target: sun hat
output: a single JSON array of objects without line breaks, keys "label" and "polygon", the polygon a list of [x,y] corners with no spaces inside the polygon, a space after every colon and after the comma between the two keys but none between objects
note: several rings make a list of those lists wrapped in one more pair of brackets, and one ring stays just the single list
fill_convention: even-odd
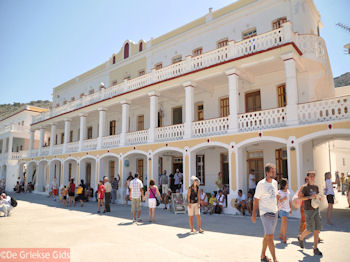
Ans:
[{"label": "sun hat", "polygon": [[193,181],[198,180],[196,181],[200,182],[199,178],[195,176],[191,176],[191,180]]}]

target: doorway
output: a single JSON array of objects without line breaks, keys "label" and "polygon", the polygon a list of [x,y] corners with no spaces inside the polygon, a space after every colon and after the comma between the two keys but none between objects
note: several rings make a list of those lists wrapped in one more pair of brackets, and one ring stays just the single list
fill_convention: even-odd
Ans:
[{"label": "doorway", "polygon": [[[248,152],[247,163],[247,174],[249,174],[251,169],[253,169],[255,170],[256,182],[257,183],[262,179],[264,178],[264,166],[263,151],[258,151],[254,152]],[[248,180],[248,175],[247,178]]]},{"label": "doorway", "polygon": [[173,173],[172,171],[173,175],[176,171],[176,169],[179,169],[179,172],[182,173],[183,173],[183,158],[181,157],[173,157]]},{"label": "doorway", "polygon": [[87,163],[86,166],[86,184],[89,189],[91,186],[91,163]]},{"label": "doorway", "polygon": [[220,161],[221,165],[220,170],[222,172],[223,176],[223,184],[228,186],[229,184],[229,171],[228,154],[226,153],[221,153],[220,156]]}]

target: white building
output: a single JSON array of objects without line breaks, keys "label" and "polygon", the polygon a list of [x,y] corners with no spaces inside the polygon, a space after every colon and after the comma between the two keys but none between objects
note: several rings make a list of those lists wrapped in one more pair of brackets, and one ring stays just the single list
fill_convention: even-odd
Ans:
[{"label": "white building", "polygon": [[[77,180],[84,179],[90,187],[96,189],[98,181],[105,175],[120,175],[124,183],[129,172],[138,173],[146,184],[151,177],[157,180],[162,169],[174,174],[177,167],[184,173],[184,192],[189,187],[191,175],[198,175],[206,192],[216,190],[215,181],[220,170],[224,173],[224,182],[228,189],[228,206],[225,212],[232,212],[231,201],[239,188],[247,191],[248,171],[254,167],[258,181],[262,178],[264,165],[269,162],[276,163],[278,178],[288,177],[292,193],[303,183],[306,171],[315,169],[314,140],[319,139],[350,138],[350,96],[336,98],[326,45],[319,35],[321,23],[320,16],[312,0],[241,0],[216,11],[210,10],[203,17],[150,41],[125,41],[119,51],[114,54],[103,64],[53,89],[53,109],[34,118],[31,128],[32,132],[40,132],[40,143],[21,153],[19,164],[20,176],[23,172],[23,165],[27,166],[29,177],[37,171],[36,191],[45,191],[54,177],[58,177],[61,186],[66,185],[71,177]],[[322,184],[323,174],[317,177]],[[120,195],[125,190],[123,185]]]}]

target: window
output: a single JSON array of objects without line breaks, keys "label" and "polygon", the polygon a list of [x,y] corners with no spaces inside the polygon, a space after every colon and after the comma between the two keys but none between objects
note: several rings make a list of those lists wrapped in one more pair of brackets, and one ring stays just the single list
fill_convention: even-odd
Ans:
[{"label": "window", "polygon": [[64,142],[64,133],[61,133],[61,144],[65,143]]},{"label": "window", "polygon": [[204,119],[204,109],[203,104],[199,104],[196,106],[197,116],[197,121],[205,120]]},{"label": "window", "polygon": [[250,29],[242,33],[242,38],[243,40],[246,39],[253,37],[257,35],[256,28],[251,28],[253,29]]},{"label": "window", "polygon": [[70,136],[69,141],[70,143],[73,142],[73,130],[70,130]]},{"label": "window", "polygon": [[88,126],[87,135],[87,139],[92,139],[93,128],[91,125],[89,128]]},{"label": "window", "polygon": [[112,82],[112,86],[114,86],[118,84],[118,82],[119,81],[115,80]]},{"label": "window", "polygon": [[126,43],[124,47],[124,59],[127,59],[129,56],[129,43]]},{"label": "window", "polygon": [[179,55],[172,58],[172,64],[174,64],[182,61],[182,57],[183,56]]},{"label": "window", "polygon": [[71,97],[71,101],[75,101],[75,97]]},{"label": "window", "polygon": [[69,181],[70,181],[72,177],[72,163],[69,163],[68,167],[69,171],[68,169],[69,173],[68,171],[69,177],[68,176]]},{"label": "window", "polygon": [[113,181],[114,176],[115,172],[115,161],[111,160],[110,162],[109,160],[109,177],[110,181]]},{"label": "window", "polygon": [[286,88],[285,84],[284,84],[277,86],[277,91],[278,107],[282,107],[286,106]]},{"label": "window", "polygon": [[115,56],[113,56],[113,62],[111,63],[115,64],[116,60]]},{"label": "window", "polygon": [[125,76],[123,80],[130,80],[131,79],[130,75],[126,76]]},{"label": "window", "polygon": [[57,145],[58,143],[58,135],[56,133],[55,138],[55,143],[53,144]]},{"label": "window", "polygon": [[251,92],[252,93],[247,93],[245,96],[246,109],[246,113],[250,112],[259,111],[261,110],[261,106],[260,89],[259,91]]},{"label": "window", "polygon": [[144,115],[139,115],[137,118],[137,131],[145,130],[144,129]]},{"label": "window", "polygon": [[140,70],[139,72],[139,76],[145,75],[145,70]]},{"label": "window", "polygon": [[77,139],[79,142],[80,138],[80,127],[78,130],[77,136],[79,137]]},{"label": "window", "polygon": [[94,89],[90,89],[89,91],[89,95],[94,94]]},{"label": "window", "polygon": [[217,43],[217,48],[220,48],[228,45],[228,40],[226,37],[225,39],[219,40]]},{"label": "window", "polygon": [[196,155],[196,177],[200,179],[200,181],[201,185],[205,185],[205,161],[204,163],[205,156],[203,155]]},{"label": "window", "polygon": [[48,146],[50,146],[51,139],[52,138],[48,137]]},{"label": "window", "polygon": [[287,18],[286,17],[282,17],[280,18],[279,18],[275,20],[272,22],[272,26],[273,30],[280,28],[283,23],[287,22]]},{"label": "window", "polygon": [[82,93],[80,94],[80,98],[84,97],[85,95],[86,94]]},{"label": "window", "polygon": [[116,120],[112,120],[111,122],[110,120],[110,125],[109,134],[111,135],[115,135],[116,133]]},{"label": "window", "polygon": [[139,44],[139,52],[142,52],[143,50],[143,44],[141,41]]},{"label": "window", "polygon": [[220,101],[220,117],[227,117],[229,114],[229,98],[227,97],[223,98],[221,98]]},{"label": "window", "polygon": [[172,109],[172,121],[173,125],[180,124],[182,124],[182,107],[177,107]]},{"label": "window", "polygon": [[162,63],[157,63],[159,64],[155,64],[155,69],[158,70],[162,68]]},{"label": "window", "polygon": [[163,125],[163,111],[159,111],[158,114],[158,123],[157,127],[162,127]]},{"label": "window", "polygon": [[137,172],[139,176],[139,178],[142,182],[143,180],[143,159],[137,159]]},{"label": "window", "polygon": [[20,145],[20,151],[24,150],[23,149],[23,145]]},{"label": "window", "polygon": [[197,48],[192,51],[193,56],[197,56],[202,54],[202,49],[203,51],[202,47],[198,48]]}]

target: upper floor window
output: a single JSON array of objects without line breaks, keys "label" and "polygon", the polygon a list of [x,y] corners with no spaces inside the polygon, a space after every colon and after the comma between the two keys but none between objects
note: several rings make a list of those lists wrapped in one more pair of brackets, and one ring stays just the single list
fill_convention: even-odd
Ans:
[{"label": "upper floor window", "polygon": [[273,30],[280,28],[283,23],[287,22],[287,18],[286,17],[282,17],[280,18],[279,18],[275,20],[272,22],[272,26]]},{"label": "upper floor window", "polygon": [[129,43],[126,43],[124,47],[124,59],[128,58],[129,56]]},{"label": "upper floor window", "polygon": [[80,94],[80,98],[81,98],[86,94],[82,93]]},{"label": "upper floor window", "polygon": [[224,39],[222,39],[217,42],[217,48],[220,48],[228,45],[228,39],[226,38]]},{"label": "upper floor window", "polygon": [[126,76],[125,75],[124,80],[130,80],[131,79],[130,75]]},{"label": "upper floor window", "polygon": [[286,106],[286,85],[284,84],[282,84],[277,87],[277,95],[278,103],[278,107],[282,107]]},{"label": "upper floor window", "polygon": [[141,41],[139,44],[139,52],[143,51],[143,43]]},{"label": "upper floor window", "polygon": [[87,133],[87,139],[92,139],[92,136],[93,128],[91,125],[89,128],[88,126]]},{"label": "upper floor window", "polygon": [[115,135],[116,133],[116,120],[112,120],[111,122],[110,120],[110,125],[109,134],[111,135]]},{"label": "upper floor window", "polygon": [[139,76],[145,75],[145,70],[140,70],[139,72]]},{"label": "upper floor window", "polygon": [[137,131],[145,130],[144,129],[144,115],[139,115],[137,118]]},{"label": "upper floor window", "polygon": [[112,83],[112,86],[117,85],[118,81],[116,80],[115,79]]},{"label": "upper floor window", "polygon": [[172,63],[174,64],[182,61],[182,56],[180,55],[178,55],[172,58]]},{"label": "upper floor window", "polygon": [[158,70],[162,68],[162,63],[157,63],[159,64],[155,64],[155,69]]},{"label": "upper floor window", "polygon": [[193,56],[197,56],[202,54],[202,49],[203,51],[202,47],[198,48],[197,48],[192,51]]},{"label": "upper floor window", "polygon": [[70,130],[70,134],[69,141],[70,143],[73,142],[73,130]]},{"label": "upper floor window", "polygon": [[261,101],[260,90],[252,92],[250,92],[245,94],[245,101],[246,109],[246,113],[251,112],[260,111],[261,109]]},{"label": "upper floor window", "polygon": [[227,97],[223,98],[221,98],[220,101],[220,117],[227,117],[229,114],[229,98]]},{"label": "upper floor window", "polygon": [[246,39],[256,36],[257,34],[256,28],[252,28],[248,30],[243,32],[242,34],[242,38],[243,40]]},{"label": "upper floor window", "polygon": [[116,61],[116,57],[114,55],[113,57],[113,63],[114,65]]},{"label": "upper floor window", "polygon": [[71,97],[71,101],[75,101],[75,97]]},{"label": "upper floor window", "polygon": [[89,91],[89,95],[94,94],[94,89],[90,89]]}]

